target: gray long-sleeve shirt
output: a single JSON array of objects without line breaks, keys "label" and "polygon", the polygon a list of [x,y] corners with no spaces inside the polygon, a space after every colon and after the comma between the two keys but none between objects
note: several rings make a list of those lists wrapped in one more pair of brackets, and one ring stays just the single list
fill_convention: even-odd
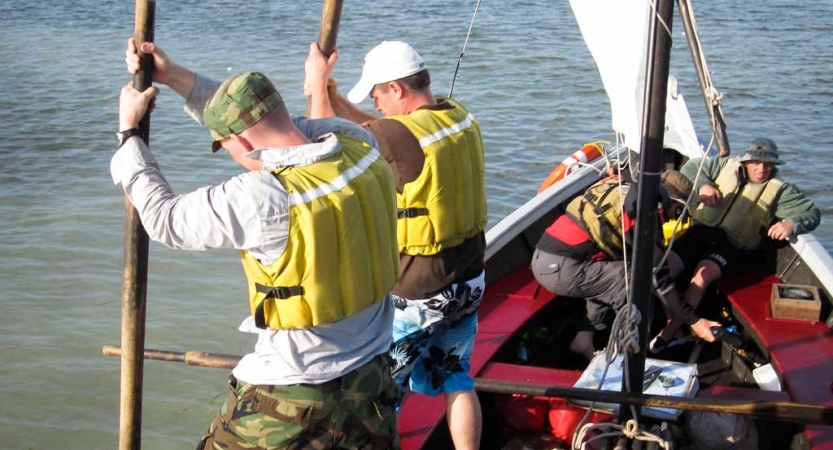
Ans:
[{"label": "gray long-sleeve shirt", "polygon": [[[363,128],[342,119],[309,120],[305,118],[294,118],[296,124],[314,143],[294,147],[257,149],[248,156],[262,162],[263,170],[243,173],[223,183],[183,194],[176,194],[161,172],[153,155],[141,139],[131,139],[113,155],[110,166],[113,183],[122,185],[126,194],[138,212],[150,238],[172,248],[195,250],[230,248],[248,251],[268,265],[283,254],[288,237],[289,223],[289,201],[285,188],[267,169],[291,165],[307,165],[333,155],[342,149],[333,132],[350,134],[376,146],[376,140]],[[393,305],[388,299],[357,314],[334,323],[302,330],[266,330],[257,328],[251,315],[240,326],[240,331],[257,334],[258,338],[254,352],[243,357],[232,373],[246,383],[264,385],[283,385],[301,383],[321,383],[334,379],[367,363],[376,355],[386,352],[392,343]],[[186,103],[185,110],[201,123],[201,108],[220,84],[198,76],[193,90]],[[247,298],[234,299],[247,306]]]}]

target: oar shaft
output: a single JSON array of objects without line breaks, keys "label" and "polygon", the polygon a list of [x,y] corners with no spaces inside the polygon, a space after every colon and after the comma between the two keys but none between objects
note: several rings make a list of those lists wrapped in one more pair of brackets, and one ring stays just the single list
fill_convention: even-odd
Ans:
[{"label": "oar shaft", "polygon": [[478,378],[475,382],[475,389],[479,392],[485,392],[503,394],[517,394],[566,398],[604,403],[630,404],[641,406],[687,410],[728,413],[749,416],[760,420],[806,424],[833,425],[833,407],[788,402],[770,401],[750,401],[716,398],[686,398],[640,394],[624,392],[594,390],[569,387],[549,386],[529,383],[509,382],[482,379]]},{"label": "oar shaft", "polygon": [[[778,401],[755,401],[709,398],[684,398],[576,388],[526,383],[500,381],[477,378],[475,382],[475,388],[478,392],[502,394],[516,394],[564,398],[605,403],[631,404],[641,406],[687,410],[728,413],[749,416],[759,420],[808,424],[833,425],[833,407]],[[197,352],[179,352],[147,349],[144,353],[145,359],[172,361],[204,367],[230,369],[236,366],[241,357],[233,355]],[[103,347],[103,355],[108,356],[121,356],[121,348],[108,345]]]},{"label": "oar shaft", "polygon": [[[234,368],[239,361],[241,357],[233,355],[188,351],[186,352],[180,352],[149,349],[145,349],[143,354],[145,359],[178,362],[184,363],[190,365],[212,368],[230,369]],[[117,346],[107,345],[103,347],[102,352],[106,356],[122,356],[122,349]]]}]

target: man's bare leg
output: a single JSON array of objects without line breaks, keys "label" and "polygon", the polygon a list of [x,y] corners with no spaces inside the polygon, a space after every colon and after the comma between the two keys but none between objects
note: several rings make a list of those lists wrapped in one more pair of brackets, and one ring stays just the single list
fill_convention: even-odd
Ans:
[{"label": "man's bare leg", "polygon": [[[685,292],[684,297],[685,301],[695,309],[697,308],[710,284],[721,277],[722,272],[719,265],[715,262],[711,260],[703,260],[698,265],[688,287]],[[668,342],[673,339],[676,332],[682,327],[683,323],[673,318],[660,333],[659,337]]]},{"label": "man's bare leg", "polygon": [[476,392],[472,391],[460,391],[446,394],[446,410],[449,429],[456,450],[478,450],[480,446],[480,442],[482,425],[482,417],[480,404]]}]

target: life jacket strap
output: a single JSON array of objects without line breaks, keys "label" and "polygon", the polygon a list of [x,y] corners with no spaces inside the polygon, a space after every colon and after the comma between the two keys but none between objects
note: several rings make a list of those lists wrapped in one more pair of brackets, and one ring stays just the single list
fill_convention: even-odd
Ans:
[{"label": "life jacket strap", "polygon": [[295,296],[304,294],[304,288],[301,286],[269,286],[258,283],[254,283],[258,292],[266,294],[263,300],[258,305],[255,312],[255,323],[258,328],[264,329],[268,329],[265,318],[264,305],[266,300],[273,298],[283,300]]},{"label": "life jacket strap", "polygon": [[411,218],[428,215],[428,208],[407,208],[405,209],[399,209],[397,213],[397,218],[400,219],[407,218]]}]

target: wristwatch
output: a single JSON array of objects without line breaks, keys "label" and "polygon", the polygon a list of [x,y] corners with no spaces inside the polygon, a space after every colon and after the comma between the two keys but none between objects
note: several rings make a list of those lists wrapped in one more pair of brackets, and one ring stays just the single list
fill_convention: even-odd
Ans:
[{"label": "wristwatch", "polygon": [[126,130],[115,133],[115,136],[120,149],[124,144],[130,137],[135,136],[142,136],[141,130],[138,128],[131,128]]}]

